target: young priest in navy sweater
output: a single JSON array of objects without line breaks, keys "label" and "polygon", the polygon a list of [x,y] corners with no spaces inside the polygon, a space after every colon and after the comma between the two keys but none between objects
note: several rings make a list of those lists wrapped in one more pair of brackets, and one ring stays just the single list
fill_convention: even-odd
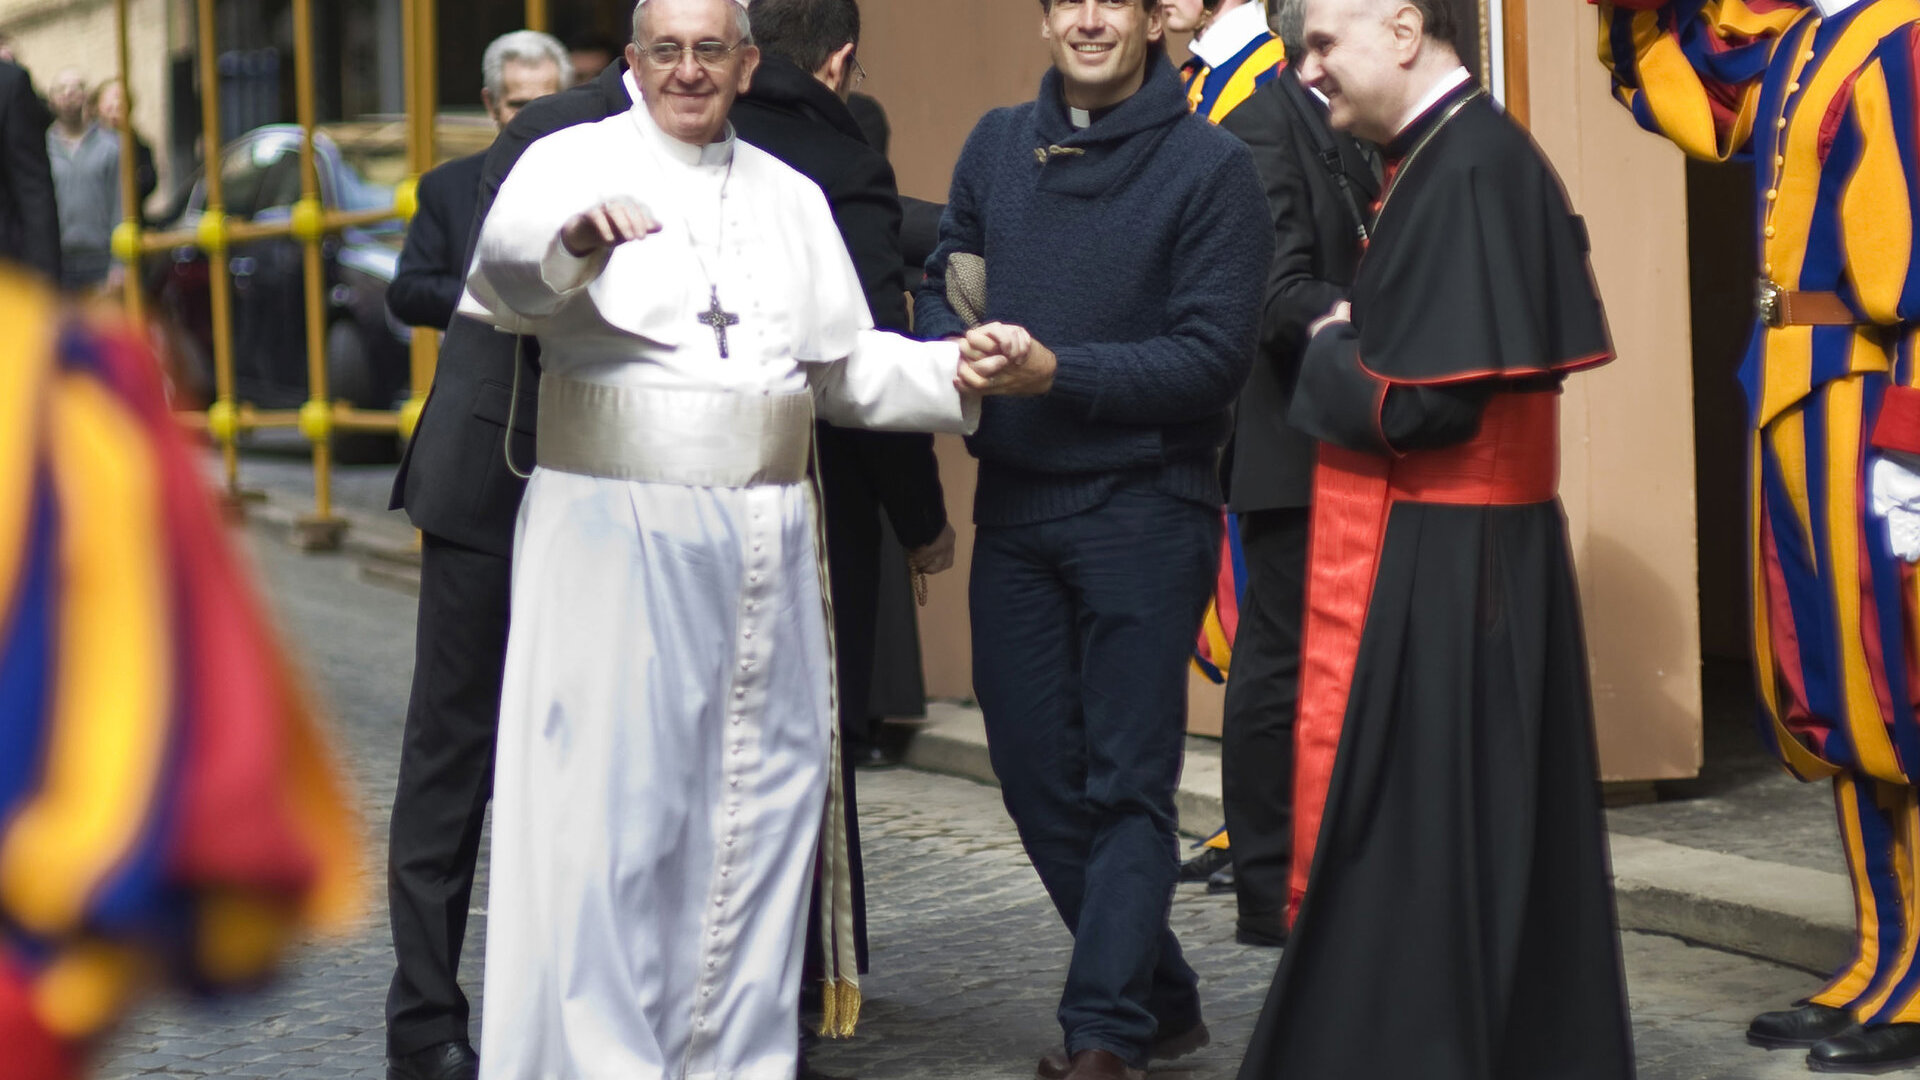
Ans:
[{"label": "young priest in navy sweater", "polygon": [[[1059,1010],[1067,1054],[1043,1058],[1040,1075],[1082,1079],[1137,1076],[1150,1057],[1183,1053],[1207,1042],[1194,975],[1167,923],[1177,869],[1173,797],[1182,760],[1187,664],[1216,570],[1221,525],[1218,456],[1230,429],[1229,409],[1250,371],[1273,236],[1263,189],[1244,143],[1191,114],[1165,50],[1158,0],[1043,0],[1043,32],[1054,57],[1034,102],[988,113],[967,140],[916,311],[917,331],[929,337],[968,335],[966,381],[989,396],[969,448],[980,461],[970,593],[975,687],[1006,804],[1040,877],[1076,941]],[[946,300],[948,261],[958,253],[986,260],[985,325],[970,330]]]}]

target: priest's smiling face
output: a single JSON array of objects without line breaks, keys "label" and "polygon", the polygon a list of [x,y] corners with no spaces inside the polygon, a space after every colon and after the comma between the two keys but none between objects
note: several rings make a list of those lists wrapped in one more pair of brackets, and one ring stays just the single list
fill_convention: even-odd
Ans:
[{"label": "priest's smiling face", "polygon": [[1104,108],[1126,100],[1142,86],[1150,44],[1161,40],[1165,31],[1165,14],[1159,0],[1052,0],[1046,3],[1042,34],[1049,44],[1054,66],[1062,78],[1063,94],[1069,107],[1091,110]]},{"label": "priest's smiling face", "polygon": [[746,92],[759,61],[759,50],[743,37],[742,7],[733,0],[647,0],[635,10],[635,41],[627,49],[628,66],[637,74],[649,113],[660,128],[675,139],[695,146],[717,141],[726,129],[727,115],[736,97]]},{"label": "priest's smiling face", "polygon": [[1331,126],[1383,145],[1397,135],[1409,105],[1418,99],[1414,71],[1421,63],[1426,41],[1418,9],[1399,0],[1307,0],[1303,40],[1307,49],[1297,65],[1300,79],[1327,97]]}]

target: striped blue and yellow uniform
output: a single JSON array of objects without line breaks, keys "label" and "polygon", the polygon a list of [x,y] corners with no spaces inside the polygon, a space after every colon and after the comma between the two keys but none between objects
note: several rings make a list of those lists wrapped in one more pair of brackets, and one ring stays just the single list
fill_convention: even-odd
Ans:
[{"label": "striped blue and yellow uniform", "polygon": [[78,1062],[77,1048],[115,1018],[133,990],[159,971],[200,989],[258,980],[296,930],[307,921],[342,923],[359,908],[354,875],[359,832],[328,754],[198,476],[199,463],[168,410],[154,361],[131,331],[63,315],[49,294],[0,269],[0,530],[0,1041],[22,1076],[59,1076]]},{"label": "striped blue and yellow uniform", "polygon": [[[1191,110],[1217,124],[1280,73],[1285,63],[1284,46],[1276,35],[1266,31],[1256,35],[1229,60],[1217,67],[1209,67],[1199,56],[1193,56],[1181,70]],[[1214,684],[1225,683],[1230,669],[1233,641],[1237,631],[1238,611],[1245,589],[1245,569],[1239,546],[1236,519],[1228,514],[1223,532],[1221,565],[1214,597],[1203,619],[1202,628],[1193,659],[1194,668]]]},{"label": "striped blue and yellow uniform", "polygon": [[1216,67],[1209,67],[1196,56],[1181,70],[1190,106],[1195,113],[1217,124],[1279,73],[1285,62],[1285,50],[1279,38],[1269,32],[1256,37],[1226,62]]},{"label": "striped blue and yellow uniform", "polygon": [[1859,938],[1856,956],[1813,1001],[1853,1010],[1863,1023],[1920,1022],[1920,805],[1914,784],[1920,779],[1920,666],[1915,655],[1916,579],[1890,552],[1884,525],[1870,510],[1865,479],[1877,450],[1920,450],[1914,344],[1920,324],[1920,259],[1915,258],[1915,221],[1920,218],[1920,0],[1869,0],[1831,19],[1790,0],[1622,0],[1602,5],[1601,55],[1614,74],[1616,94],[1641,124],[1702,159],[1751,159],[1758,184],[1756,246],[1764,275],[1785,290],[1836,294],[1855,317],[1855,325],[1757,325],[1739,375],[1750,405],[1750,535],[1752,640],[1763,733],[1786,767],[1802,779],[1834,777],[1841,832],[1856,896]]}]

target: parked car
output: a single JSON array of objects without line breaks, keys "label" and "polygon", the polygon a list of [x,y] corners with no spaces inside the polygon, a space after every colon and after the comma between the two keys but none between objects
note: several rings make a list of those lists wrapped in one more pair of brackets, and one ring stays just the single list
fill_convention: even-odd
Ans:
[{"label": "parked car", "polygon": [[[327,326],[324,339],[330,396],[363,409],[394,410],[410,396],[410,329],[390,318],[385,300],[404,238],[404,226],[396,219],[329,235],[322,245]],[[309,398],[303,248],[290,237],[233,243],[229,249],[236,398],[264,409],[296,408]],[[197,247],[183,246],[153,258],[145,275],[182,407],[202,406],[214,396],[209,259]],[[317,128],[315,151],[321,201],[329,209],[360,211],[392,206],[394,185],[405,175],[404,124],[399,119],[375,120]],[[285,221],[300,195],[300,127],[273,125],[252,130],[226,147],[220,162],[226,213],[232,221]],[[437,135],[441,160],[483,150],[495,130],[487,118],[451,115],[441,118]],[[207,185],[197,178],[178,219],[159,228],[194,228],[204,218]],[[393,440],[382,437],[337,439],[343,458],[392,455]]]}]

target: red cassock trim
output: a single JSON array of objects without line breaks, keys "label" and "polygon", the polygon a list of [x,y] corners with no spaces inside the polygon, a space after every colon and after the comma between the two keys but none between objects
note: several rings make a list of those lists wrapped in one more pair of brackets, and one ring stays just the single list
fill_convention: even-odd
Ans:
[{"label": "red cassock trim", "polygon": [[1886,391],[1871,436],[1872,445],[1880,449],[1920,454],[1920,389],[1895,386]]},{"label": "red cassock trim", "polygon": [[1410,452],[1396,459],[1321,444],[1314,489],[1299,702],[1295,730],[1294,840],[1288,918],[1291,924],[1305,895],[1375,583],[1389,515],[1395,502],[1493,506],[1543,503],[1556,497],[1558,474],[1558,392],[1495,395],[1488,403],[1477,436],[1465,443],[1436,450]]}]

